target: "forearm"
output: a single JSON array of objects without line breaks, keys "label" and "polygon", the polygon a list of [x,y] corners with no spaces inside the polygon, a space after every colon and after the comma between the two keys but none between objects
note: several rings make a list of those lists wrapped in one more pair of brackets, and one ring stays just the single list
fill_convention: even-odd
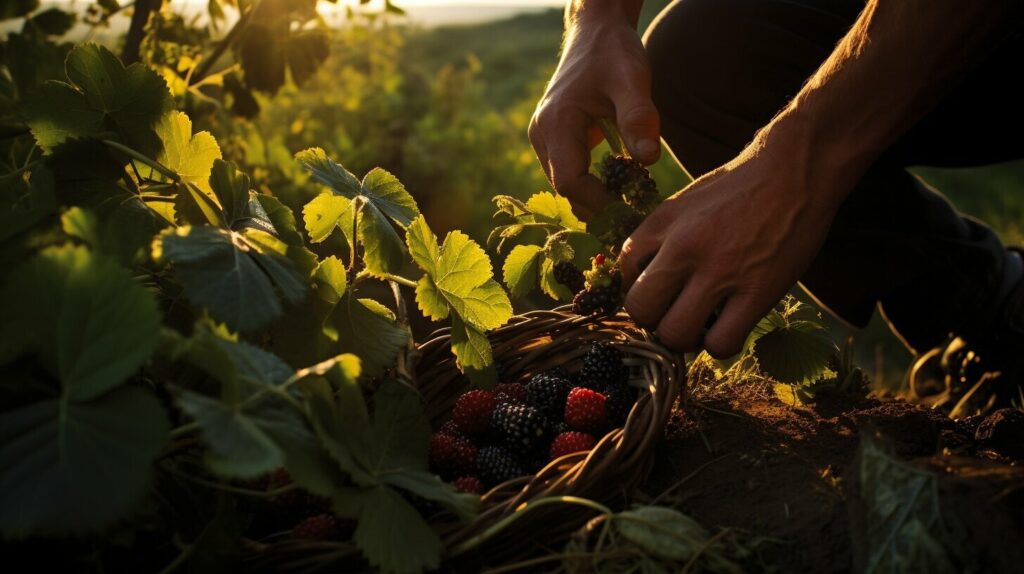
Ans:
[{"label": "forearm", "polygon": [[568,33],[575,29],[577,24],[588,19],[627,21],[635,28],[638,22],[643,0],[571,0],[566,4],[565,15],[565,29]]},{"label": "forearm", "polygon": [[[751,153],[778,143],[786,150],[800,149],[810,168],[832,173],[835,178],[856,182],[877,157],[923,116],[1020,21],[1022,10],[1019,0],[980,1],[938,0],[871,0],[856,22],[831,55],[790,103],[757,137]],[[836,186],[834,201],[841,201],[852,187]],[[832,193],[832,190],[810,190],[816,193]]]}]

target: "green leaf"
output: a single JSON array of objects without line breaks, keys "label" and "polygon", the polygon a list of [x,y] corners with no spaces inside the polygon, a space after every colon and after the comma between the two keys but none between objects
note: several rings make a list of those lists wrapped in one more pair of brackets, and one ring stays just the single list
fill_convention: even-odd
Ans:
[{"label": "green leaf", "polygon": [[391,488],[383,486],[361,490],[347,489],[339,492],[335,499],[335,510],[344,515],[356,510],[358,518],[358,524],[353,538],[371,565],[385,573],[408,574],[437,569],[439,565],[441,544],[437,535],[415,509],[401,496]]},{"label": "green leaf", "polygon": [[324,301],[334,304],[338,303],[347,290],[347,273],[342,263],[337,257],[331,256],[320,262],[314,274],[314,278],[318,294]]},{"label": "green leaf", "polygon": [[709,537],[706,530],[693,519],[672,508],[653,506],[641,506],[613,515],[613,523],[617,531],[626,539],[653,556],[661,559],[682,562],[696,558],[706,549]]},{"label": "green leaf", "polygon": [[351,246],[352,240],[353,202],[346,197],[323,192],[303,207],[303,218],[305,227],[311,242],[316,243],[324,241],[336,227],[341,229],[348,245]]},{"label": "green leaf", "polygon": [[26,22],[26,28],[32,27],[46,35],[55,36],[61,36],[68,32],[74,25],[77,19],[76,14],[56,8],[51,8],[35,14]]},{"label": "green leaf", "polygon": [[[163,116],[156,126],[156,131],[163,145],[162,151],[156,159],[159,163],[177,173],[183,182],[193,184],[209,196],[214,197],[211,187],[211,172],[215,164],[221,157],[221,151],[216,140],[209,132],[204,131],[192,134],[192,120],[184,113],[179,111],[173,111]],[[227,172],[231,169],[221,162],[220,176],[226,179],[230,177]],[[244,197],[248,198],[247,176]],[[221,201],[221,207],[228,212],[228,207]],[[228,179],[229,184],[234,182]]]},{"label": "green leaf", "polygon": [[159,401],[149,391],[127,386],[88,402],[50,400],[34,403],[0,415],[0,531],[7,537],[24,537],[30,535],[81,535],[99,531],[134,513],[150,489],[151,464],[167,438],[168,422]]},{"label": "green leaf", "polygon": [[46,249],[12,274],[0,298],[4,320],[21,330],[23,349],[34,351],[48,369],[52,369],[61,381],[67,400],[84,401],[92,399],[123,383],[153,353],[159,338],[160,318],[153,296],[135,281],[127,271],[108,258],[91,252],[83,247],[64,246]]},{"label": "green leaf", "polygon": [[752,353],[757,340],[766,334],[778,328],[786,326],[787,322],[785,318],[776,310],[772,310],[756,324],[747,338],[744,343],[743,350],[744,353]]},{"label": "green leaf", "polygon": [[448,317],[450,311],[448,303],[429,274],[425,274],[417,283],[416,292],[417,307],[423,312],[425,316],[435,321],[439,321]]},{"label": "green leaf", "polygon": [[537,284],[540,266],[543,256],[541,247],[534,245],[517,245],[508,255],[503,266],[503,275],[505,283],[513,297],[523,297],[529,294]]},{"label": "green leaf", "polygon": [[530,197],[526,204],[527,209],[534,214],[537,221],[554,223],[571,230],[584,231],[586,227],[572,212],[570,203],[565,197],[555,195],[549,192],[540,192]]},{"label": "green leaf", "polygon": [[490,342],[485,333],[464,322],[458,314],[453,314],[450,341],[451,346],[460,366],[464,371],[485,369],[492,364],[493,357]]},{"label": "green leaf", "polygon": [[215,195],[224,213],[227,226],[233,228],[237,221],[248,216],[249,193],[250,183],[249,177],[237,169],[234,164],[217,158],[212,161],[206,188]]},{"label": "green leaf", "polygon": [[275,197],[264,194],[250,194],[250,203],[253,197],[262,207],[275,231],[278,237],[288,245],[304,247],[304,241],[300,232],[298,231],[294,212]]},{"label": "green leaf", "polygon": [[808,384],[821,377],[828,368],[829,360],[839,351],[826,332],[819,325],[805,321],[794,321],[785,326],[773,329],[756,340],[753,347],[753,353],[765,374],[781,382],[788,383]]},{"label": "green leaf", "polygon": [[166,223],[150,209],[146,205],[139,197],[129,193],[125,193],[114,197],[91,209],[74,207],[65,212],[61,218],[63,231],[69,235],[80,239],[94,250],[111,256],[123,265],[130,265],[137,259],[143,247],[148,247],[156,234],[166,227]]},{"label": "green leaf", "polygon": [[186,296],[195,304],[205,307],[215,319],[227,323],[230,328],[243,332],[252,332],[265,327],[283,313],[283,307],[275,287],[281,290],[282,297],[291,302],[302,301],[306,285],[288,260],[267,248],[273,237],[250,229],[247,236],[233,232],[206,226],[187,226],[163,232],[154,243],[153,256],[155,260],[172,262],[175,276],[185,289]]},{"label": "green leaf", "polygon": [[253,416],[240,408],[230,406],[218,400],[187,391],[181,393],[176,402],[181,409],[199,423],[203,438],[208,447],[206,458],[207,466],[215,473],[225,477],[240,478],[255,477],[284,464],[284,453],[260,427]]},{"label": "green leaf", "polygon": [[471,520],[476,514],[476,510],[479,499],[477,495],[457,492],[450,484],[443,482],[437,475],[423,470],[404,469],[389,473],[383,476],[384,483],[413,493],[422,498],[442,504],[464,520]]},{"label": "green leaf", "polygon": [[[447,235],[443,244],[437,252],[438,257],[429,268],[420,264],[433,283],[433,287],[424,288],[425,295],[421,301],[421,288],[417,289],[417,300],[421,307],[426,306],[433,317],[441,315],[436,308],[439,298],[434,295],[435,290],[466,323],[481,330],[487,330],[502,326],[511,316],[513,310],[506,294],[494,279],[490,261],[483,249],[461,232],[453,231]],[[425,247],[432,242],[436,245],[436,238],[426,225],[416,222],[408,229],[407,240],[411,251],[418,251],[417,263],[429,252]]]},{"label": "green leaf", "polygon": [[[371,170],[361,183],[342,166],[329,158],[321,148],[312,148],[297,153],[296,158],[302,166],[310,172],[314,180],[328,186],[336,194],[361,203],[358,229],[359,241],[364,245],[364,259],[368,271],[377,275],[398,273],[404,261],[405,246],[392,224],[404,228],[420,213],[413,198],[393,175],[379,168]],[[306,218],[307,229],[313,241],[323,240],[335,226],[350,226],[351,216],[344,218],[345,203],[317,198],[316,203]]]},{"label": "green leaf", "polygon": [[398,351],[407,344],[410,335],[408,331],[387,318],[377,313],[349,292],[344,295],[329,316],[328,321],[338,330],[340,351],[356,354],[362,361],[364,373],[369,376],[375,376],[394,364]]},{"label": "green leaf", "polygon": [[110,50],[93,43],[78,44],[66,57],[66,74],[71,84],[49,81],[25,103],[29,125],[40,146],[49,151],[70,138],[114,137],[127,146],[147,156],[156,157],[162,148],[161,140],[155,129],[157,122],[173,107],[173,100],[165,82],[158,74],[143,64],[137,63],[125,68]]},{"label": "green leaf", "polygon": [[402,227],[406,227],[420,214],[415,201],[398,179],[390,173],[380,168],[375,168],[367,173],[362,182],[362,194],[370,199],[371,203],[391,219],[399,223]]}]

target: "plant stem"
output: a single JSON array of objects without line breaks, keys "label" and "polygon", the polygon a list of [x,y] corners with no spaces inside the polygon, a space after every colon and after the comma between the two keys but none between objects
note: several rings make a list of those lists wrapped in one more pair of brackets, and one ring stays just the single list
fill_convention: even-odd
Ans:
[{"label": "plant stem", "polygon": [[599,125],[613,153],[620,155],[629,155],[625,148],[623,141],[613,121],[606,118],[599,120]]},{"label": "plant stem", "polygon": [[554,496],[540,499],[529,503],[509,516],[496,523],[483,532],[463,542],[453,549],[452,555],[456,556],[474,548],[500,532],[523,516],[530,510],[544,506],[559,503],[574,504],[584,506],[606,515],[612,515],[611,509],[597,502],[583,498],[571,496]]},{"label": "plant stem", "polygon": [[189,423],[188,423],[171,430],[169,434],[169,438],[173,439],[191,433],[199,428],[199,423],[194,421]]},{"label": "plant stem", "polygon": [[181,178],[179,174],[156,161],[151,159],[136,151],[115,141],[107,140],[101,140],[105,145],[123,153],[136,160],[150,167],[176,183],[181,183]]},{"label": "plant stem", "polygon": [[387,280],[398,284],[407,287],[415,289],[419,283],[416,282],[401,276],[389,274],[384,274],[383,278]]},{"label": "plant stem", "polygon": [[122,54],[122,61],[125,66],[140,61],[140,47],[145,34],[145,29],[151,14],[162,6],[164,0],[136,0],[134,10],[132,14],[130,25],[125,38],[125,45]]}]

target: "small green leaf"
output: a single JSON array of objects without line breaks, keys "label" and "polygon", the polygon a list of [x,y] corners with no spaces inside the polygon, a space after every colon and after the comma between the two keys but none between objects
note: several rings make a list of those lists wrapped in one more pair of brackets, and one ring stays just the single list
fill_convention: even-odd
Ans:
[{"label": "small green leaf", "polygon": [[753,347],[753,353],[765,374],[783,383],[809,384],[826,373],[831,358],[838,352],[838,348],[820,326],[806,321],[794,321],[785,326],[776,328],[766,333],[756,340]]},{"label": "small green leaf", "polygon": [[367,173],[362,182],[362,194],[370,199],[372,203],[391,219],[397,222],[403,227],[407,227],[420,213],[415,201],[398,179],[390,173],[380,168],[375,168]]},{"label": "small green leaf", "polygon": [[34,403],[4,413],[0,418],[0,531],[5,537],[20,538],[32,535],[82,535],[100,531],[135,512],[148,492],[152,469],[151,465],[166,440],[169,424],[159,401],[150,392],[134,387],[124,387],[87,402],[62,402],[56,399]]},{"label": "small green leaf", "polygon": [[503,274],[505,283],[513,297],[523,297],[529,294],[537,284],[540,266],[543,256],[541,247],[534,245],[518,245],[508,255],[503,266]]},{"label": "small green leaf", "polygon": [[324,241],[335,228],[340,228],[345,237],[348,244],[352,244],[352,201],[346,197],[323,192],[303,207],[303,218],[305,227],[311,242],[316,243]]},{"label": "small green leaf", "polygon": [[547,192],[540,192],[530,197],[526,204],[527,209],[534,214],[535,218],[539,221],[554,223],[571,230],[584,231],[586,227],[572,212],[571,205],[565,197]]},{"label": "small green leaf", "polygon": [[297,153],[295,157],[311,174],[314,180],[332,189],[337,193],[349,199],[361,194],[362,190],[362,185],[356,177],[342,166],[328,158],[325,151],[321,148],[310,148]]},{"label": "small green leaf", "polygon": [[613,523],[617,531],[626,539],[653,556],[662,559],[683,562],[693,559],[706,549],[709,537],[705,529],[693,519],[672,508],[653,506],[641,506],[613,515]]},{"label": "small green leaf", "polygon": [[56,8],[51,8],[34,14],[25,24],[26,28],[32,27],[46,35],[53,36],[61,36],[68,32],[74,25],[77,19],[76,14]]},{"label": "small green leaf", "polygon": [[314,273],[314,278],[318,294],[323,300],[333,304],[338,303],[347,290],[347,274],[343,264],[337,257],[331,256],[320,262]]},{"label": "small green leaf", "polygon": [[227,226],[233,228],[236,221],[248,216],[248,208],[250,181],[248,176],[237,169],[233,163],[224,161],[220,159],[213,159],[208,175],[208,182],[205,189],[211,191],[217,199],[224,213]]},{"label": "small green leaf", "polygon": [[409,332],[388,319],[375,312],[362,301],[357,299],[349,292],[343,296],[327,320],[338,330],[340,351],[356,354],[362,361],[364,374],[375,376],[394,364],[399,349],[405,346],[409,338]]},{"label": "small green leaf", "polygon": [[[163,144],[162,150],[157,158],[159,163],[177,173],[183,182],[194,184],[205,193],[214,197],[211,187],[211,172],[215,164],[221,157],[221,151],[216,140],[209,132],[204,131],[192,134],[192,120],[184,113],[179,111],[173,111],[161,118],[155,129]],[[219,175],[226,176],[227,166],[222,165]],[[221,206],[226,212],[228,207],[222,201]],[[245,197],[248,198],[248,187],[246,183]]]},{"label": "small green leaf", "polygon": [[450,340],[451,346],[460,366],[464,370],[482,370],[491,365],[493,360],[490,342],[485,333],[464,322],[458,315],[453,313]]},{"label": "small green leaf", "polygon": [[362,206],[359,214],[358,229],[359,239],[362,243],[364,248],[363,257],[367,271],[379,275],[400,273],[405,261],[405,246],[395,229],[384,216],[375,204],[367,203]]},{"label": "small green leaf", "polygon": [[573,295],[568,288],[557,281],[554,276],[554,262],[545,258],[541,267],[540,278],[540,285],[543,292],[556,301],[565,301],[573,299]]},{"label": "small green leaf", "polygon": [[252,415],[239,408],[230,406],[220,401],[190,392],[182,392],[177,399],[178,406],[199,423],[203,438],[208,447],[206,455],[207,466],[214,472],[222,476],[236,478],[254,477],[274,469],[284,463],[284,453],[262,429]]}]

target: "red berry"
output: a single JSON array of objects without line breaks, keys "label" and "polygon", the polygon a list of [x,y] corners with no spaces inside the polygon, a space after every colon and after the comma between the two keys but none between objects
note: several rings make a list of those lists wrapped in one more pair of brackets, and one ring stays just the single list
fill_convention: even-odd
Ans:
[{"label": "red berry", "polygon": [[475,471],[475,463],[478,453],[477,449],[467,438],[440,433],[435,433],[431,439],[430,445],[429,462],[431,468],[437,472],[442,473],[461,474]]},{"label": "red berry", "polygon": [[321,514],[304,519],[292,529],[292,537],[296,539],[319,540],[333,540],[339,538],[338,520],[330,514]]},{"label": "red berry", "polygon": [[511,402],[516,403],[522,403],[526,401],[527,397],[527,390],[525,386],[519,383],[503,383],[497,385],[494,390],[497,403]]},{"label": "red berry", "polygon": [[583,387],[576,387],[569,392],[564,413],[565,422],[572,428],[581,431],[600,432],[607,423],[607,416],[606,398],[603,394]]},{"label": "red berry", "polygon": [[454,420],[447,420],[441,427],[438,431],[439,434],[445,434],[456,437],[460,437],[464,436],[463,432],[460,430]]},{"label": "red berry", "polygon": [[598,253],[594,258],[594,263],[599,266],[602,265],[605,261],[605,257],[603,253]]},{"label": "red berry", "polygon": [[587,451],[594,447],[598,440],[592,435],[580,432],[570,431],[559,434],[552,443],[549,451],[551,460],[556,459],[564,455],[581,451]]},{"label": "red berry", "polygon": [[458,490],[462,492],[477,494],[482,494],[484,490],[484,486],[480,479],[474,476],[463,476],[452,482],[453,486]]},{"label": "red berry", "polygon": [[486,432],[489,428],[492,413],[497,403],[493,392],[481,390],[471,390],[460,396],[456,401],[453,411],[452,419],[460,430],[470,436],[480,435]]}]

